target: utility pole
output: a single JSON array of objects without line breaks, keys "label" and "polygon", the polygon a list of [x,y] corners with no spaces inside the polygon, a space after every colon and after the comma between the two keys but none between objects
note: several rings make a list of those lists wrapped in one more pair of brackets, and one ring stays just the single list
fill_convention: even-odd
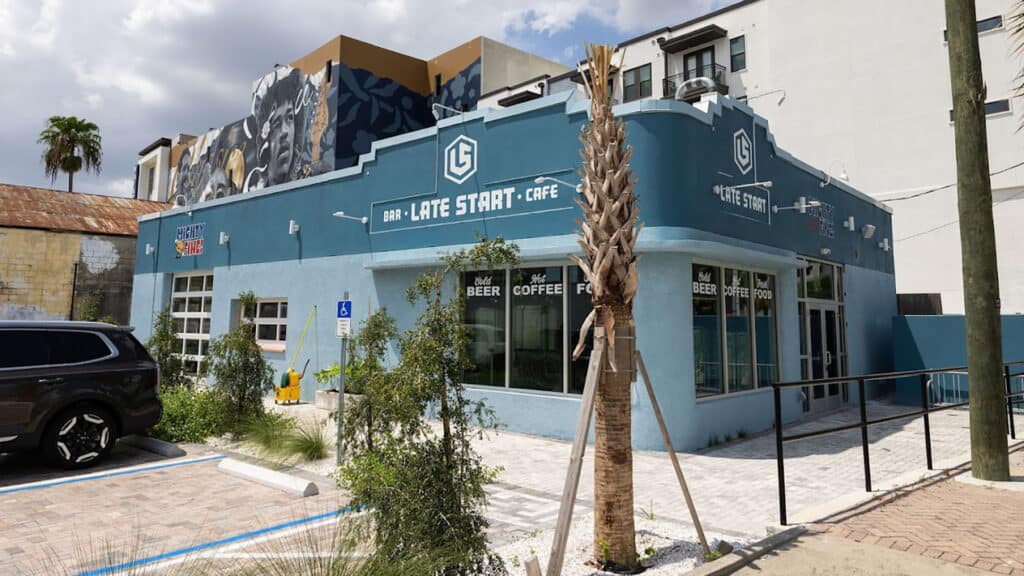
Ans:
[{"label": "utility pole", "polygon": [[1009,481],[1008,448],[1006,434],[1006,408],[1003,383],[1000,302],[991,187],[984,105],[986,96],[978,45],[975,0],[945,0],[954,123],[965,314],[966,318],[972,469],[974,478],[996,481]]}]

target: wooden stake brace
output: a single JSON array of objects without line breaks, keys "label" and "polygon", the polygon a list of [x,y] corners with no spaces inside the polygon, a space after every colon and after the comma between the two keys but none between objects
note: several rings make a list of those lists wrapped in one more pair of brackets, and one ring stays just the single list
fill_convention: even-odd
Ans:
[{"label": "wooden stake brace", "polygon": [[[557,523],[546,572],[546,576],[560,576],[563,567],[565,550],[572,518],[594,405],[594,399],[605,352],[605,335],[603,327],[596,327],[594,333],[594,350],[590,358],[572,450],[561,501]],[[639,351],[635,351],[635,361],[642,377],[671,460],[678,481],[705,555],[711,554],[703,529],[672,443],[644,363]]]}]

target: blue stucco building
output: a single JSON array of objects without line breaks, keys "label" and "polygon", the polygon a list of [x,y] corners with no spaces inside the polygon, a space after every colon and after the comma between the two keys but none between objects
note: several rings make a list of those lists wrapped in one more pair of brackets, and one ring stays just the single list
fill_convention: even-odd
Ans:
[{"label": "blue stucco building", "polygon": [[[585,279],[565,255],[575,252],[575,170],[580,164],[578,138],[590,106],[566,91],[503,110],[474,111],[441,120],[436,126],[376,142],[354,167],[146,217],[140,220],[132,317],[138,336],[147,338],[155,313],[170,305],[180,328],[186,357],[195,363],[205,354],[208,338],[228,331],[239,320],[238,293],[250,290],[261,300],[257,319],[259,340],[279,371],[285,369],[313,305],[318,311],[299,361],[320,369],[338,361],[334,303],[348,290],[358,325],[370,307],[386,306],[401,328],[410,327],[417,313],[403,294],[417,274],[437,263],[439,254],[473,243],[479,236],[502,236],[519,244],[523,261],[519,271],[475,271],[461,280],[469,287],[467,315],[476,370],[465,377],[473,396],[485,398],[509,430],[562,438],[573,436],[586,362],[569,357],[589,300]],[[891,321],[896,312],[891,216],[886,206],[790,156],[776,144],[765,121],[741,102],[711,94],[696,106],[670,100],[633,102],[614,109],[626,123],[644,228],[639,241],[641,280],[635,306],[637,337],[676,447],[698,450],[715,437],[757,432],[773,425],[771,382],[891,370]],[[836,385],[785,392],[783,417],[788,421],[851,401],[857,391]],[[638,449],[664,449],[647,397],[639,391],[634,396],[633,441]],[[304,382],[303,399],[313,400],[312,378]],[[368,222],[333,217],[339,211]]]}]

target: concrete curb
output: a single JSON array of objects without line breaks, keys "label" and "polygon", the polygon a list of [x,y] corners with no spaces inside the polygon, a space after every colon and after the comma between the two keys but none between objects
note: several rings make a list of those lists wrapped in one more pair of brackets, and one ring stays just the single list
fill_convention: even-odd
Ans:
[{"label": "concrete curb", "polygon": [[736,571],[777,548],[789,543],[807,533],[806,527],[796,526],[768,537],[741,550],[737,550],[718,559],[700,566],[687,574],[691,576],[723,576]]},{"label": "concrete curb", "polygon": [[170,458],[185,456],[186,452],[175,444],[149,437],[136,435],[130,435],[118,439],[122,444]]},{"label": "concrete curb", "polygon": [[226,458],[219,463],[218,468],[222,472],[289,493],[300,495],[304,497],[313,496],[319,494],[318,486],[313,482],[294,476],[230,458]]}]

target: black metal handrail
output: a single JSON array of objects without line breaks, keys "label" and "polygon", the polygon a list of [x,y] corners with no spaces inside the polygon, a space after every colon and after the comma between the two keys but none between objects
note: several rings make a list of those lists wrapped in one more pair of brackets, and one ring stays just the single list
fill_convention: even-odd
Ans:
[{"label": "black metal handrail", "polygon": [[717,84],[723,86],[727,84],[726,77],[727,70],[724,66],[717,64],[708,64],[691,71],[685,72],[665,77],[663,80],[663,93],[666,97],[674,95],[679,84],[689,79],[701,77],[707,77]]},{"label": "black metal handrail", "polygon": [[[919,416],[923,417],[925,440],[926,463],[929,471],[933,466],[929,414],[969,405],[969,401],[931,407],[928,395],[929,376],[933,374],[967,371],[967,367],[917,370],[773,383],[774,409],[780,517],[780,524],[787,525],[787,516],[783,443],[800,440],[857,429],[861,429],[861,439],[864,467],[865,491],[872,492],[868,433],[868,426]],[[857,380],[859,401],[859,422],[829,428],[786,435],[782,433],[781,389],[851,382]],[[867,419],[866,408],[865,382],[872,381],[900,379],[919,376],[921,396],[921,409],[871,420]],[[1011,367],[1024,365],[1024,361],[1004,363],[1005,398],[1007,409],[1008,430],[1011,438],[1016,440],[1013,406],[1024,405],[1024,391],[1012,392],[1011,377],[1024,375],[1024,371],[1011,373]]]}]

